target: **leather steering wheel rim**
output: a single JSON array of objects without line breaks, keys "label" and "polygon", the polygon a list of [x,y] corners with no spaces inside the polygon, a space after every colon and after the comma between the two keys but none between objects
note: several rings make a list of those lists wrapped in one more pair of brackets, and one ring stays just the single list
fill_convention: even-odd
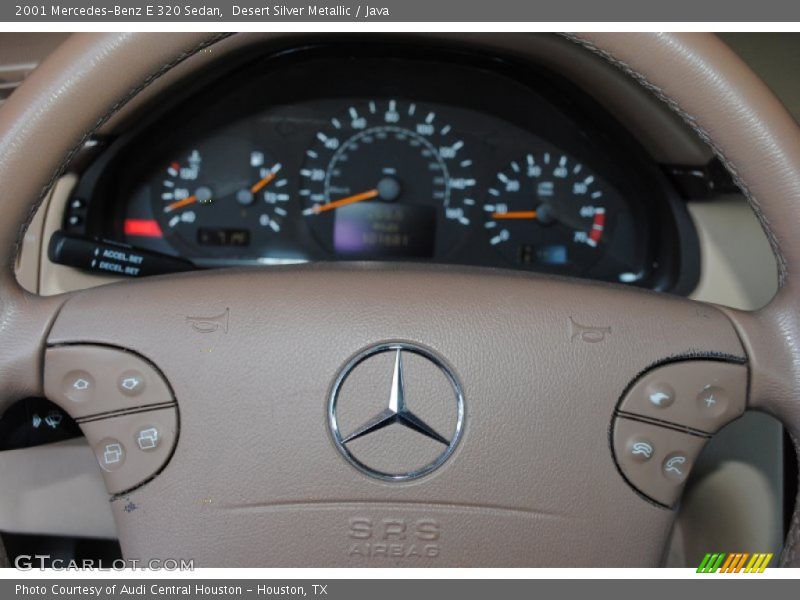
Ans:
[{"label": "leather steering wheel rim", "polygon": [[[800,443],[800,404],[795,387],[800,378],[800,326],[797,307],[800,249],[794,231],[800,219],[800,128],[766,86],[715,36],[700,34],[592,34],[567,36],[615,64],[666,102],[710,145],[736,179],[758,217],[772,245],[778,265],[780,289],[768,306],[756,312],[744,312],[606,288],[591,288],[607,303],[619,302],[633,313],[625,318],[640,328],[646,328],[646,311],[657,311],[664,323],[676,323],[676,333],[659,352],[648,352],[643,341],[633,348],[647,364],[700,347],[701,354],[722,353],[746,359],[749,369],[748,408],[770,412],[784,424],[797,448]],[[113,314],[111,307],[127,298],[143,301],[149,294],[165,300],[162,282],[132,282],[99,290],[48,298],[34,297],[20,288],[12,271],[23,231],[42,199],[88,136],[140,91],[188,57],[208,49],[225,37],[216,34],[79,34],[68,41],[25,82],[0,111],[0,179],[4,185],[4,218],[0,223],[0,239],[11,241],[0,248],[0,371],[4,385],[0,408],[21,397],[43,394],[44,357],[47,346],[76,343],[113,344],[122,330],[110,325],[104,329],[93,321]],[[392,287],[394,281],[429,284],[430,302],[446,297],[451,289],[476,289],[477,298],[497,300],[481,291],[479,275],[424,270],[408,273],[389,270],[372,275],[374,285],[389,289],[417,313],[428,306]],[[281,273],[269,288],[286,304],[294,293],[335,294],[344,299],[366,272],[311,270]],[[364,344],[392,338],[419,339],[426,323],[414,327],[398,315],[389,326],[378,317],[334,362],[339,365]],[[575,294],[580,286],[492,275],[521,298],[556,303]],[[149,553],[148,539],[154,537],[136,513],[127,514],[119,502],[115,511],[126,555]],[[480,410],[467,394],[467,407],[476,410],[457,454],[427,487],[437,486],[465,462],[470,448],[484,443]],[[497,521],[475,535],[492,537],[506,532],[504,506],[489,503],[488,496],[479,505],[457,504],[460,522],[479,510]],[[266,507],[244,499],[223,506],[224,518],[204,507],[188,509],[197,518],[243,520],[248,511],[265,520]],[[176,285],[188,291],[201,282],[247,290],[246,273],[178,277]],[[782,557],[783,566],[800,566],[800,517],[796,507]],[[476,362],[443,336],[431,343],[440,354],[453,355],[457,371]],[[387,488],[374,487],[348,505],[353,511],[370,501],[387,503]],[[182,406],[180,448],[190,446],[195,417]],[[138,492],[141,504],[155,503],[161,480],[170,475],[169,469]],[[156,327],[168,335],[171,321],[150,322],[149,314],[132,312],[131,324]],[[124,340],[119,344],[151,358],[160,355],[153,343]],[[542,326],[542,338],[560,340],[561,328],[523,319],[513,326]],[[633,495],[623,501],[635,503],[643,524],[655,511]],[[660,518],[647,534],[663,538],[671,518]],[[442,516],[442,521],[455,537],[472,542],[472,537]],[[287,518],[288,524],[273,531],[291,537],[303,524]],[[617,481],[597,483],[615,501],[621,492]],[[188,545],[170,546],[165,536],[154,536],[163,545],[155,553],[180,551]],[[575,305],[592,318],[610,318],[601,308]],[[708,329],[693,322],[682,329],[679,322],[701,312]],[[173,470],[198,466],[177,453]],[[172,486],[185,488],[198,471],[191,469]],[[190,497],[186,494],[167,508],[168,518]],[[426,485],[403,487],[403,494],[426,493]],[[474,305],[466,302],[455,307],[473,316]],[[458,324],[438,314],[442,330]],[[546,511],[531,511],[539,525],[548,517]],[[376,292],[375,303],[386,308],[386,299]],[[295,554],[287,559],[301,565],[303,557]],[[171,382],[178,368],[164,370]],[[239,310],[249,315],[254,308],[246,304]],[[656,561],[657,551],[647,553],[647,561]],[[552,311],[548,322],[565,316]],[[547,359],[526,347],[540,362]],[[630,380],[640,369],[619,378]],[[554,554],[566,564],[568,554]],[[515,508],[513,519],[524,519]]]}]

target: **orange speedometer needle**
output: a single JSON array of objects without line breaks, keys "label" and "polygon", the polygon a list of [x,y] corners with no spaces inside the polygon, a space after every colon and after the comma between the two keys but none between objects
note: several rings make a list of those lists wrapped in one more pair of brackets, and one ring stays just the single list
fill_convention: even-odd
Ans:
[{"label": "orange speedometer needle", "polygon": [[163,209],[165,213],[178,209],[193,203],[197,202],[197,195],[192,195],[180,200],[172,203],[168,205]]},{"label": "orange speedometer needle", "polygon": [[495,212],[491,215],[493,219],[536,219],[538,215],[537,211],[533,210],[527,211],[519,211],[499,212]]},{"label": "orange speedometer needle", "polygon": [[277,177],[277,172],[271,172],[256,183],[249,189],[252,194],[256,194]]},{"label": "orange speedometer needle", "polygon": [[378,197],[379,193],[378,189],[372,189],[367,191],[346,197],[326,204],[316,205],[309,211],[309,214],[318,214],[352,204]]}]

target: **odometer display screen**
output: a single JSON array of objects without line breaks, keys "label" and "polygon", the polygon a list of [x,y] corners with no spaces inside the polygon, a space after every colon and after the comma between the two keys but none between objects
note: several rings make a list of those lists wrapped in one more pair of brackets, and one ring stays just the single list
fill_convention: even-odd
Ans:
[{"label": "odometer display screen", "polygon": [[413,258],[429,258],[433,256],[436,212],[432,207],[422,206],[382,204],[377,203],[347,206],[337,211],[334,224],[334,248],[337,254],[352,257]]},{"label": "odometer display screen", "polygon": [[206,246],[220,246],[247,247],[250,243],[250,234],[249,230],[243,229],[207,228],[198,228],[197,237],[198,244]]}]

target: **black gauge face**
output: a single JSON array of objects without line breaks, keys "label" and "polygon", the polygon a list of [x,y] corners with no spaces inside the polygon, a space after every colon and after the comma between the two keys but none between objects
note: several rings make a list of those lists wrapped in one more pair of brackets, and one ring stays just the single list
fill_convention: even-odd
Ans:
[{"label": "black gauge face", "polygon": [[[63,226],[70,233],[92,235],[184,259],[201,268],[344,260],[409,261],[466,266],[510,268],[668,289],[683,272],[682,238],[692,243],[691,223],[660,168],[594,103],[551,73],[522,71],[518,65],[457,54],[437,53],[406,56],[403,48],[369,57],[361,47],[307,49],[258,61],[205,84],[199,80],[191,102],[176,101],[143,121],[138,129],[119,137],[81,179]],[[691,288],[692,273],[682,285]]]},{"label": "black gauge face", "polygon": [[316,238],[326,250],[342,257],[428,258],[436,254],[444,257],[460,242],[471,222],[476,180],[471,173],[472,162],[464,143],[450,125],[439,120],[434,109],[412,102],[370,100],[349,106],[343,114],[330,119],[329,126],[315,133],[315,143],[306,152],[306,159],[301,169],[299,194],[304,206],[302,213]]},{"label": "black gauge face", "polygon": [[[150,228],[163,234],[165,241],[175,248],[191,255],[211,255],[219,248],[248,250],[254,237],[279,235],[288,212],[287,208],[290,198],[287,188],[288,180],[282,175],[282,165],[271,156],[245,140],[230,135],[211,138],[177,155],[152,177],[152,189],[154,224]],[[128,218],[125,224],[126,235],[134,237],[148,227],[145,223],[137,223],[136,219]]]},{"label": "black gauge face", "polygon": [[584,164],[560,152],[541,151],[529,153],[511,162],[498,174],[488,189],[483,208],[487,241],[513,265],[524,268],[579,273],[606,258],[618,269],[617,280],[629,282],[637,281],[641,274],[629,271],[624,263],[615,263],[614,254],[632,251],[634,240],[631,217],[620,195]]}]

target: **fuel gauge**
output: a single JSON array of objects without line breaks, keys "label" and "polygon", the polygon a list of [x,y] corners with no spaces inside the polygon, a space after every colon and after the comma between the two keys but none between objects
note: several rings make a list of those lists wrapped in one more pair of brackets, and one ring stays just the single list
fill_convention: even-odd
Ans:
[{"label": "fuel gauge", "polygon": [[[155,175],[152,182],[153,190],[155,223],[147,229],[151,233],[157,229],[169,243],[184,253],[190,255],[203,254],[202,248],[211,247],[244,248],[250,246],[257,231],[273,236],[280,234],[290,198],[287,188],[288,180],[282,176],[282,165],[273,156],[244,139],[227,136],[218,136],[186,150],[167,162],[163,170]],[[131,228],[125,223],[126,234],[135,236],[143,227]]]}]

